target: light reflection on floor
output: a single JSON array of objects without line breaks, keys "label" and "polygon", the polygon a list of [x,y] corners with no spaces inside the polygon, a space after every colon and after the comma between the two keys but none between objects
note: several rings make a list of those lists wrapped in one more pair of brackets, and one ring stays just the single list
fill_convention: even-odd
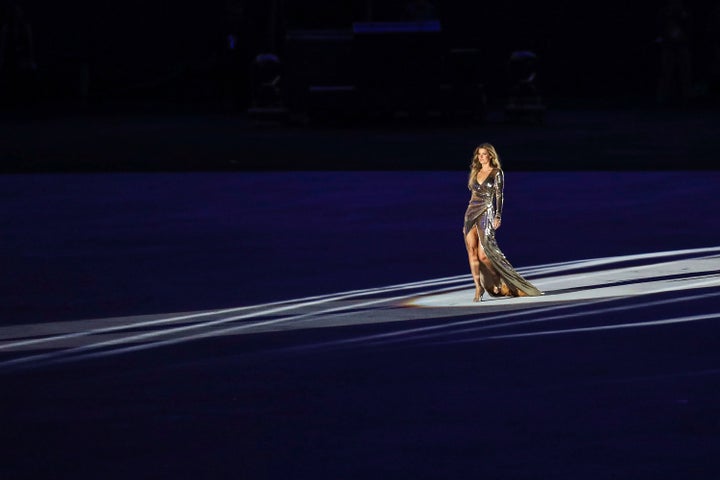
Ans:
[{"label": "light reflection on floor", "polygon": [[[473,292],[469,274],[392,286],[373,288],[222,310],[62,322],[55,322],[0,328],[0,368],[25,367],[127,353],[210,337],[303,329],[339,327],[364,324],[395,324],[393,331],[368,336],[352,337],[329,344],[305,345],[300,348],[310,348],[347,345],[373,345],[413,341],[450,342],[470,341],[643,326],[712,319],[720,317],[717,301],[705,302],[711,310],[686,316],[606,324],[599,313],[657,307],[668,303],[697,302],[716,298],[720,293],[706,289],[720,286],[720,247],[704,248],[572,261],[519,269],[523,274],[546,293],[541,297],[493,298],[486,296],[481,304],[471,302]],[[561,329],[547,327],[549,321],[576,318],[578,326]],[[532,325],[532,331],[490,334],[481,331]],[[684,292],[669,299],[651,297],[668,292]],[[420,326],[413,323],[421,320],[438,323]],[[612,303],[617,300],[625,300],[621,307]]]}]

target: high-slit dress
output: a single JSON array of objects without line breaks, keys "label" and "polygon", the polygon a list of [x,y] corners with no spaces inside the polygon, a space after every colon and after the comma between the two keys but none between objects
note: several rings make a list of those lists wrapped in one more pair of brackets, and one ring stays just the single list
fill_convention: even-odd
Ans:
[{"label": "high-slit dress", "polygon": [[481,247],[492,265],[491,269],[481,263],[481,285],[488,294],[495,296],[519,296],[522,292],[529,296],[543,295],[541,291],[520,275],[512,266],[500,249],[496,241],[493,220],[497,217],[501,217],[503,202],[504,174],[501,169],[496,168],[488,174],[487,178],[480,184],[475,177],[471,188],[471,196],[464,219],[463,235],[466,236],[471,229],[476,229]]}]

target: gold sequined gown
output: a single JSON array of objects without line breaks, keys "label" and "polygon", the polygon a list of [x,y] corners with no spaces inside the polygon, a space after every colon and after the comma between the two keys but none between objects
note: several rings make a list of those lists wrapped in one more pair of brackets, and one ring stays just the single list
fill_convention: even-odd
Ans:
[{"label": "gold sequined gown", "polygon": [[481,277],[481,285],[491,296],[518,296],[524,294],[530,296],[542,295],[542,292],[520,275],[515,270],[500,249],[496,241],[493,223],[494,218],[501,215],[503,206],[504,175],[502,170],[495,168],[482,183],[478,183],[476,178],[471,187],[471,197],[465,214],[463,232],[464,236],[472,229],[476,229],[481,246],[492,265],[490,269],[484,268]]}]

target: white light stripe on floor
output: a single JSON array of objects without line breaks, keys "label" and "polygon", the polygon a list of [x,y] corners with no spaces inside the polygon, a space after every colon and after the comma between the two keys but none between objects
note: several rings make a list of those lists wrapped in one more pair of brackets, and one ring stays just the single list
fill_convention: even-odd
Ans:
[{"label": "white light stripe on floor", "polygon": [[[97,335],[116,333],[134,329],[167,325],[171,327],[63,349],[56,351],[22,357],[0,363],[0,367],[63,359],[62,361],[111,355],[151,348],[215,336],[233,334],[244,331],[316,317],[325,316],[360,308],[425,296],[440,295],[459,288],[457,284],[473,281],[468,274],[381,287],[372,288],[234,308],[180,315],[152,320],[29,339],[0,344],[0,350],[32,345],[37,346],[53,342]],[[369,342],[374,344],[391,343],[395,337],[424,333],[419,338],[434,338],[445,333],[432,334],[428,332],[481,321],[554,311],[559,309],[577,307],[580,301],[583,308],[591,305],[639,295],[646,295],[681,289],[700,288],[717,285],[720,280],[718,274],[693,277],[673,278],[670,287],[647,289],[650,284],[660,285],[662,281],[633,283],[628,285],[636,290],[627,295],[614,293],[608,298],[604,297],[612,287],[603,287],[593,290],[595,297],[577,298],[555,296],[522,298],[523,303],[512,303],[514,299],[506,300],[511,308],[533,308],[529,310],[508,312],[484,318],[420,328],[348,340],[344,343]],[[720,247],[702,248],[649,253],[548,264],[518,270],[525,272],[557,273],[581,268],[596,267],[630,260],[653,259],[720,251]],[[544,286],[572,279],[576,280],[629,273],[637,274],[638,272],[682,264],[718,258],[712,255],[701,258],[681,259],[648,265],[637,265],[614,269],[567,275],[556,278],[541,278],[536,281]],[[332,302],[354,299],[369,295],[430,288],[446,285],[455,285],[429,291],[378,299],[298,314],[278,319],[258,321],[217,329],[213,328],[234,322],[287,312],[303,308],[314,308]],[[189,325],[171,326],[177,322],[210,317],[222,317],[211,320],[195,322]],[[573,303],[536,308],[539,301],[560,301]],[[155,341],[147,340],[176,334],[179,337]],[[257,310],[243,315],[222,316],[247,310]],[[209,332],[189,333],[202,328],[212,328]],[[108,347],[121,347],[97,352],[92,351]],[[547,321],[553,317],[526,322]],[[465,329],[474,332],[484,327]],[[636,291],[639,286],[644,286],[645,291]],[[138,345],[122,346],[138,342],[144,342]],[[637,280],[636,276],[629,276],[629,280]],[[597,311],[615,311],[615,308]],[[650,274],[640,278],[653,278]],[[584,312],[576,315],[595,314]]]},{"label": "white light stripe on floor", "polygon": [[469,343],[489,340],[506,339],[528,337],[553,335],[574,333],[633,328],[683,323],[720,318],[720,313],[716,313],[704,314],[672,318],[670,319],[647,321],[590,327],[581,327],[569,329],[553,330],[515,334],[500,335],[484,337],[468,338],[436,343],[448,344]]},{"label": "white light stripe on floor", "polygon": [[[595,267],[604,265],[629,261],[687,255],[691,254],[712,253],[720,252],[720,246],[690,249],[676,250],[657,252],[636,254],[588,259],[554,263],[534,266],[526,269],[518,269],[518,271],[536,274],[547,273],[554,273],[558,271],[566,271],[579,268]],[[710,258],[713,256],[709,256],[705,258]]]},{"label": "white light stripe on floor", "polygon": [[[238,331],[270,325],[294,321],[301,319],[350,309],[354,309],[383,303],[394,302],[412,297],[417,294],[411,294],[375,300],[296,315],[279,319],[256,322],[200,334],[165,340],[85,355],[75,355],[90,350],[140,341],[150,338],[193,329],[226,323],[245,317],[246,316],[232,317],[202,324],[182,327],[126,337],[120,339],[110,340],[52,352],[27,356],[0,362],[0,367],[7,367],[16,366],[24,363],[46,361],[66,357],[63,361],[68,361],[99,357],[147,349],[215,336],[219,336]],[[457,287],[447,287],[436,291],[438,292],[455,289]],[[283,309],[274,309],[276,312]]]},{"label": "white light stripe on floor", "polygon": [[[626,306],[612,307],[589,311],[585,310],[569,314],[561,314],[529,320],[522,320],[517,322],[488,325],[484,325],[447,332],[443,332],[413,336],[405,339],[397,339],[390,341],[372,341],[373,345],[382,345],[407,341],[425,340],[450,335],[468,334],[491,329],[508,328],[557,320],[565,320],[578,317],[585,317],[603,314],[664,305],[710,298],[720,296],[720,292],[638,303]],[[549,308],[542,311],[537,310],[518,312],[514,315],[510,314],[500,315],[473,320],[446,324],[437,326],[436,330],[452,328],[453,326],[485,322],[489,320],[501,320],[525,314],[551,311]],[[591,305],[619,299],[619,296],[602,302],[594,302]],[[372,340],[372,336],[366,336],[364,341]],[[399,336],[407,332],[397,332]],[[584,307],[591,304],[583,304]]]},{"label": "white light stripe on floor", "polygon": [[[101,334],[114,333],[127,330],[169,324],[192,319],[234,313],[239,311],[286,305],[286,307],[265,310],[251,314],[208,322],[201,324],[195,324],[198,328],[202,326],[262,316],[283,311],[291,310],[355,297],[407,289],[422,288],[426,287],[467,281],[467,276],[454,276],[382,287],[363,289],[276,302],[184,315],[167,318],[110,327],[96,328],[84,331],[43,337],[0,344],[0,350],[20,347]],[[181,329],[194,327],[190,327],[179,327]]]},{"label": "white light stripe on floor", "polygon": [[[454,282],[467,281],[470,275],[458,275],[454,276],[400,284],[391,286],[356,290],[332,294],[328,294],[290,300],[205,312],[196,313],[155,320],[110,327],[96,328],[84,331],[43,337],[0,344],[0,350],[14,348],[82,337],[86,336],[120,332],[125,330],[149,327],[180,322],[191,319],[222,315],[245,310],[256,309],[291,304],[299,308],[307,306],[307,301],[316,300],[331,301],[336,298],[351,294],[362,295],[374,293],[381,293],[407,287],[421,287]],[[522,271],[534,271],[546,273],[554,273],[573,269],[572,267],[582,267],[602,265],[635,259],[652,258],[660,258],[687,254],[720,251],[720,247],[701,248],[649,253],[563,262],[542,265],[528,268]],[[258,312],[255,316],[264,316],[267,312]],[[639,267],[626,267],[626,269],[638,269]],[[552,283],[552,280],[547,280],[545,284]]]}]

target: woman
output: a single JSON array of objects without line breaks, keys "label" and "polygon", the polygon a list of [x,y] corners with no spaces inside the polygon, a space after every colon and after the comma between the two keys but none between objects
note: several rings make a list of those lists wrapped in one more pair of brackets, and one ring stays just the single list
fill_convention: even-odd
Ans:
[{"label": "woman", "polygon": [[496,150],[491,144],[485,143],[475,149],[470,168],[468,187],[472,194],[465,214],[463,232],[471,270],[476,289],[473,301],[479,302],[486,290],[491,296],[535,296],[543,293],[516,272],[497,245],[494,232],[500,227],[503,201],[504,176]]}]

